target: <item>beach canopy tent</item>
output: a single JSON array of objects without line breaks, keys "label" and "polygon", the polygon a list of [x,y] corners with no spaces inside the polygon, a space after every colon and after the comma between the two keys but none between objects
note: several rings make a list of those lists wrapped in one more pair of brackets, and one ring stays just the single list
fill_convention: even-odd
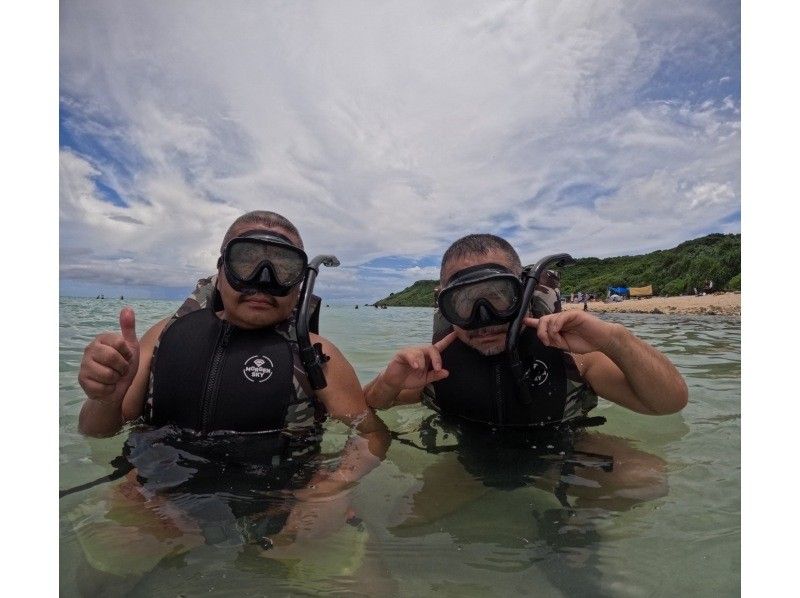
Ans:
[{"label": "beach canopy tent", "polygon": [[652,285],[649,285],[645,287],[631,287],[629,290],[630,297],[649,297],[653,295]]},{"label": "beach canopy tent", "polygon": [[608,295],[614,294],[619,295],[624,297],[628,295],[629,290],[628,287],[608,287]]}]

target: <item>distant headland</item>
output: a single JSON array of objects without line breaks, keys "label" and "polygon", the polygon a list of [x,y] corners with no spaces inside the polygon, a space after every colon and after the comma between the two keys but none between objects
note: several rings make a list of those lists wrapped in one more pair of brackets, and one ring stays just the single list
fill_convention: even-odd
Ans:
[{"label": "distant headland", "polygon": [[[642,311],[650,314],[654,308],[667,313],[715,313],[740,314],[739,292],[741,287],[741,234],[711,234],[706,236],[684,242],[672,249],[656,251],[642,255],[605,258],[579,258],[575,264],[561,270],[561,293],[564,298],[580,292],[600,300],[607,298],[609,287],[652,287],[653,298],[705,295],[709,297],[726,291],[732,296],[725,300],[725,308],[703,299],[700,307],[689,307],[686,300],[650,308],[648,299],[622,301],[616,309],[597,309],[597,311]],[[435,307],[434,290],[439,281],[433,280],[420,280],[408,287],[375,302],[377,306]]]}]

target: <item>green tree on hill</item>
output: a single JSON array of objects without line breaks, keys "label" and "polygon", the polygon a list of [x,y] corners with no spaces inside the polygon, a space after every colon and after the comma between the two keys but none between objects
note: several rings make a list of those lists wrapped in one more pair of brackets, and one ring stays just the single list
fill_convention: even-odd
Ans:
[{"label": "green tree on hill", "polygon": [[[648,254],[636,256],[621,256],[602,259],[593,257],[578,259],[576,264],[561,270],[561,288],[563,296],[580,291],[604,297],[609,286],[620,287],[639,287],[652,285],[654,294],[671,296],[692,293],[694,288],[703,289],[707,281],[713,281],[714,290],[741,290],[741,234],[712,234],[700,238],[687,241],[672,249],[655,251]],[[434,290],[438,281],[432,280],[421,280],[405,289],[377,302],[378,305],[428,307],[435,307]]]}]

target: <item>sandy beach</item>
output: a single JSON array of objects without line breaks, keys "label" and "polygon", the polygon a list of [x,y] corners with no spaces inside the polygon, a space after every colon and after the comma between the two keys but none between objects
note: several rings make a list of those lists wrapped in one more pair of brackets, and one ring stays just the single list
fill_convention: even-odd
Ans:
[{"label": "sandy beach", "polygon": [[[729,292],[725,293],[697,296],[656,297],[637,299],[631,299],[615,303],[607,303],[600,301],[588,302],[588,311],[593,312],[653,313],[660,314],[724,315],[729,316],[741,315],[741,294]],[[583,303],[563,303],[563,309],[583,309]]]}]

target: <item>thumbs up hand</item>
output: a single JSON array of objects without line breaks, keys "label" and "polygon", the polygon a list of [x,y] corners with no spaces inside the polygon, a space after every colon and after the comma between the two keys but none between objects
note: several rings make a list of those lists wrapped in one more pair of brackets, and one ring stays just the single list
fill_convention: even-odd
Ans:
[{"label": "thumbs up hand", "polygon": [[120,405],[138,370],[140,349],[135,330],[135,313],[131,308],[126,307],[121,310],[119,318],[120,333],[105,333],[97,336],[85,349],[78,376],[78,381],[89,398],[104,403]]}]

